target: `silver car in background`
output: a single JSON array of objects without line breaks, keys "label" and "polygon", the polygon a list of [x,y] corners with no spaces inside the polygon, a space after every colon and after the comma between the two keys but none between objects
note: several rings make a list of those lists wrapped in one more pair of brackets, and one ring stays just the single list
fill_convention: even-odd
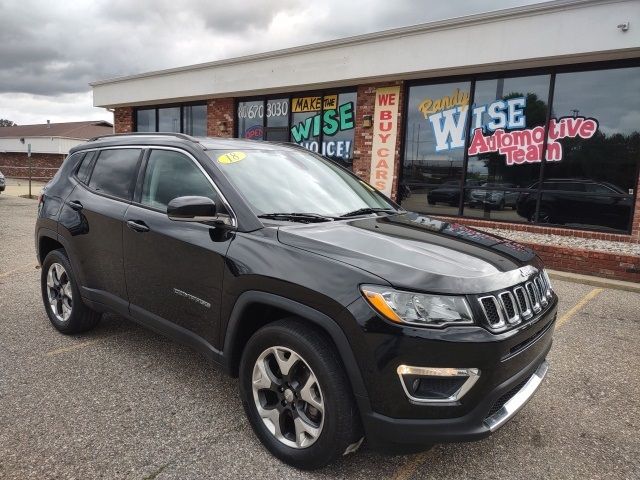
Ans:
[{"label": "silver car in background", "polygon": [[485,183],[481,185],[484,189],[475,189],[471,191],[469,198],[469,203],[471,207],[486,207],[490,209],[496,209],[501,210],[508,206],[515,210],[519,194],[517,191],[509,191],[509,189],[518,188],[514,183]]},{"label": "silver car in background", "polygon": [[0,193],[4,191],[6,186],[6,181],[4,176],[1,171],[0,174]]}]

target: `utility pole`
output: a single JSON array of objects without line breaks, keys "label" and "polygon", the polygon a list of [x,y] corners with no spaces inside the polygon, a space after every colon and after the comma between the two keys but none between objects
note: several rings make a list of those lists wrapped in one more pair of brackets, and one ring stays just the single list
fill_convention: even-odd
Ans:
[{"label": "utility pole", "polygon": [[31,145],[30,142],[27,146],[28,159],[29,177],[29,198],[32,198],[32,170],[31,149]]}]

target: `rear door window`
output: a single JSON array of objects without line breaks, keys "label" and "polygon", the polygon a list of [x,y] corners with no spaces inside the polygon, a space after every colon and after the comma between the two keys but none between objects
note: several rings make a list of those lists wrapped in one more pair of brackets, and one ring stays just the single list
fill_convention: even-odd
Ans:
[{"label": "rear door window", "polygon": [[123,149],[111,149],[101,151],[95,163],[88,186],[97,192],[106,194],[126,200],[130,200],[134,191],[141,151],[140,149],[127,148]]}]

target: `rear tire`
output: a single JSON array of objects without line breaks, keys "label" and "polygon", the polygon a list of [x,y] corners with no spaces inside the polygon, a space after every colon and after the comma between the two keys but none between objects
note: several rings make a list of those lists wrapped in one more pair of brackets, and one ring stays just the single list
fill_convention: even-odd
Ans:
[{"label": "rear tire", "polygon": [[316,469],[331,463],[345,453],[355,451],[363,438],[359,416],[351,388],[334,346],[327,336],[301,319],[291,318],[272,323],[257,331],[249,340],[243,352],[240,367],[240,391],[244,407],[251,426],[263,445],[275,456],[286,463],[300,469]]},{"label": "rear tire", "polygon": [[58,249],[48,253],[42,265],[41,276],[41,292],[45,309],[51,323],[60,332],[66,334],[77,334],[94,328],[101,318],[101,314],[92,310],[83,303],[77,283],[67,256],[64,250]]}]

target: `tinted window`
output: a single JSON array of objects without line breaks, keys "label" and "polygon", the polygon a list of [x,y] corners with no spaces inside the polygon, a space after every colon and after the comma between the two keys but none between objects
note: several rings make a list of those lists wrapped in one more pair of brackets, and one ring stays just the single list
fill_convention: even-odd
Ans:
[{"label": "tinted window", "polygon": [[206,105],[189,105],[183,107],[183,133],[195,136],[206,136],[207,125],[206,110],[207,109]]},{"label": "tinted window", "polygon": [[238,119],[238,137],[251,139],[262,140],[264,133],[263,123],[264,111],[264,102],[261,100],[257,101],[246,101],[238,103],[237,117]]},{"label": "tinted window", "polygon": [[172,107],[170,108],[164,108],[158,109],[158,132],[180,132],[181,128],[180,117],[180,107]]},{"label": "tinted window", "polygon": [[553,123],[550,127],[559,138],[552,140],[554,156],[548,161],[545,171],[546,178],[580,179],[586,182],[606,182],[613,185],[625,193],[631,193],[635,187],[640,156],[640,123],[637,116],[640,111],[640,67],[619,69],[557,74],[553,103]]},{"label": "tinted window", "polygon": [[486,191],[465,191],[464,216],[519,222],[527,221],[528,218],[518,213],[516,206],[521,193],[499,189],[508,188],[526,188],[539,178],[544,140],[544,131],[548,109],[547,105],[550,82],[550,75],[522,76],[477,81],[472,109],[471,136],[469,143],[469,155],[467,167],[467,178],[488,181],[482,186],[493,189]]},{"label": "tinted window", "polygon": [[95,152],[88,152],[85,156],[77,171],[77,177],[81,182],[86,183],[90,173],[93,157],[94,159]]},{"label": "tinted window", "polygon": [[99,192],[115,196],[127,200],[131,199],[137,175],[140,153],[140,149],[111,149],[101,151],[97,159],[90,178],[89,186]]},{"label": "tinted window", "polygon": [[177,197],[186,196],[203,196],[216,200],[216,192],[209,181],[195,163],[186,156],[175,151],[153,150],[150,155],[146,169],[141,201],[145,205],[165,211],[169,202]]},{"label": "tinted window", "polygon": [[138,132],[156,132],[156,109],[139,109],[136,113],[136,127]]},{"label": "tinted window", "polygon": [[414,211],[457,215],[464,156],[464,124],[469,101],[470,81],[432,85],[413,86],[409,89],[403,172],[403,183],[409,188],[410,194],[402,203],[405,208]]}]

